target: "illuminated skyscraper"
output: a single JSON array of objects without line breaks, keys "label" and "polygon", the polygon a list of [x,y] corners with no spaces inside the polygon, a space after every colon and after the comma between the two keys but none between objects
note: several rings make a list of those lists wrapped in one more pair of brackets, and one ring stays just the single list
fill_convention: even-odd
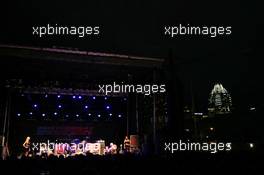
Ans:
[{"label": "illuminated skyscraper", "polygon": [[231,112],[232,102],[231,96],[230,95],[226,89],[221,85],[223,84],[215,84],[213,89],[210,94],[209,99],[209,105],[208,110],[210,113],[221,114],[226,114]]}]

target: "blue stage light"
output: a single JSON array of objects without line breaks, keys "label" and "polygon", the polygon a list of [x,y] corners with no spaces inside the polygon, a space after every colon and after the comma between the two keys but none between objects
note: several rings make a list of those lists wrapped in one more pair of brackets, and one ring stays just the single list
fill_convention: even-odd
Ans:
[{"label": "blue stage light", "polygon": [[58,105],[58,108],[62,108],[62,105]]},{"label": "blue stage light", "polygon": [[106,100],[109,98],[105,97],[103,98]]},{"label": "blue stage light", "polygon": [[107,104],[106,109],[110,109],[110,106],[108,105]]}]

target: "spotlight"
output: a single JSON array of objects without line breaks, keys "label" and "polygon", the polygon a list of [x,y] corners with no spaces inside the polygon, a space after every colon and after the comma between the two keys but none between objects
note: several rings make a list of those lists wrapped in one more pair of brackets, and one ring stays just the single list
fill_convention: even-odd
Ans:
[{"label": "spotlight", "polygon": [[79,117],[79,114],[76,114],[76,117]]},{"label": "spotlight", "polygon": [[117,116],[120,118],[123,116],[120,114]]},{"label": "spotlight", "polygon": [[33,113],[31,112],[28,113],[31,115],[33,115]]},{"label": "spotlight", "polygon": [[107,97],[104,97],[105,100],[107,100]]},{"label": "spotlight", "polygon": [[99,114],[96,116],[101,117],[101,115]]},{"label": "spotlight", "polygon": [[109,116],[112,116],[112,113],[110,113]]},{"label": "spotlight", "polygon": [[74,99],[77,97],[75,95],[71,97]]},{"label": "spotlight", "polygon": [[18,114],[16,115],[20,117],[22,115],[20,113],[16,113]]},{"label": "spotlight", "polygon": [[62,108],[62,105],[58,105],[58,108]]},{"label": "spotlight", "polygon": [[106,109],[110,109],[110,108],[109,104],[107,107],[106,105]]},{"label": "spotlight", "polygon": [[88,107],[89,106],[85,105],[85,109],[88,109]]},{"label": "spotlight", "polygon": [[67,118],[70,116],[67,114],[64,116]]},{"label": "spotlight", "polygon": [[82,99],[82,96],[78,96],[79,99]]},{"label": "spotlight", "polygon": [[48,94],[45,94],[45,98],[48,98]]},{"label": "spotlight", "polygon": [[57,95],[57,98],[61,98],[61,95]]},{"label": "spotlight", "polygon": [[54,112],[55,117],[58,113],[56,112]]},{"label": "spotlight", "polygon": [[91,113],[89,113],[88,116],[91,116]]},{"label": "spotlight", "polygon": [[250,107],[250,111],[255,111],[257,109],[254,107]]},{"label": "spotlight", "polygon": [[95,98],[97,97],[93,96],[93,100],[97,99]]},{"label": "spotlight", "polygon": [[44,112],[42,115],[43,117],[47,115],[45,114]]},{"label": "spotlight", "polygon": [[34,104],[33,107],[36,108],[39,106],[36,104]]}]

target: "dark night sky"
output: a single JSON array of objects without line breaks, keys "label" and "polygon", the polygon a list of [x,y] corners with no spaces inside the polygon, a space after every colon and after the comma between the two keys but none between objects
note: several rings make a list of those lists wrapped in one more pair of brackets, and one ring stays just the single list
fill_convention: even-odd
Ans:
[{"label": "dark night sky", "polygon": [[[156,1],[142,2],[142,0],[126,1],[107,1],[97,0],[95,1],[41,1],[10,1],[5,6],[4,17],[0,33],[0,43],[17,44],[35,46],[60,46],[78,48],[85,50],[115,53],[164,58],[168,56],[169,50],[172,50],[175,58],[180,62],[181,66],[179,74],[185,86],[189,86],[191,80],[193,83],[198,103],[207,103],[207,97],[215,82],[221,82],[233,95],[237,101],[241,101],[244,97],[249,100],[262,102],[258,93],[263,87],[259,81],[261,77],[260,71],[261,67],[258,60],[260,48],[257,47],[257,27],[260,21],[256,18],[257,14],[256,5],[250,1],[246,3],[241,1],[193,1]],[[52,24],[71,25],[101,25],[101,33],[100,37],[75,38],[63,37],[57,38],[53,37],[39,38],[32,36],[32,26],[41,25],[45,25],[48,23]],[[171,39],[164,36],[163,25],[178,25],[179,23],[186,24],[201,25],[232,26],[232,36],[222,36],[218,38],[198,37],[183,37]]]}]

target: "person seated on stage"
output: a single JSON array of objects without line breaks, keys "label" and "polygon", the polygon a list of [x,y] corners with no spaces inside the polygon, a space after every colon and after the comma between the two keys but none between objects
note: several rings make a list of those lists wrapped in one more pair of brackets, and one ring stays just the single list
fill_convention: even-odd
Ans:
[{"label": "person seated on stage", "polygon": [[110,153],[113,154],[117,154],[117,145],[112,143],[110,143],[110,147],[109,150],[110,148]]},{"label": "person seated on stage", "polygon": [[48,157],[53,156],[55,156],[55,151],[51,150],[53,149],[48,149],[47,152]]},{"label": "person seated on stage", "polygon": [[74,148],[76,149],[71,149],[71,156],[85,155],[84,151],[83,153],[83,149],[82,145],[79,145],[79,144]]},{"label": "person seated on stage", "polygon": [[63,150],[64,150],[63,154],[66,155],[68,153],[69,145],[68,143],[63,143]]},{"label": "person seated on stage", "polygon": [[48,151],[46,147],[47,146],[45,146],[42,144],[40,144],[39,154],[38,152],[37,156],[38,155],[44,158],[45,157],[47,157]]},{"label": "person seated on stage", "polygon": [[79,148],[76,149],[75,155],[84,155],[83,149],[79,147]]},{"label": "person seated on stage", "polygon": [[131,151],[130,150],[130,140],[127,135],[124,140],[124,150],[127,152]]},{"label": "person seated on stage", "polygon": [[25,157],[28,157],[30,152],[30,145],[31,145],[30,141],[30,137],[28,136],[23,144],[24,149],[24,153]]},{"label": "person seated on stage", "polygon": [[70,145],[67,143],[65,143],[64,146],[64,153],[63,153],[65,158],[69,156],[70,156],[71,151],[70,150]]},{"label": "person seated on stage", "polygon": [[108,146],[106,146],[104,150],[104,154],[107,155],[110,153],[110,150]]},{"label": "person seated on stage", "polygon": [[64,144],[59,144],[57,145],[56,146],[56,150],[58,155],[64,155],[66,145]]}]

